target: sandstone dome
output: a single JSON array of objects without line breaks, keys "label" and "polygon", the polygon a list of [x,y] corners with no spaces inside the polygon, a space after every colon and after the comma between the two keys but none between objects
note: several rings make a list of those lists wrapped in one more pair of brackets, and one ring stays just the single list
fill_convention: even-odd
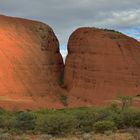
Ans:
[{"label": "sandstone dome", "polygon": [[69,94],[70,98],[70,104],[73,106],[79,105],[83,106],[92,105],[98,105],[110,103],[113,100],[117,99],[118,96],[139,95],[140,93],[140,43],[136,40],[121,33],[112,30],[92,28],[88,27],[84,27],[78,29],[72,33],[69,39],[68,44],[68,55],[66,59],[65,72],[65,84],[68,89]]},{"label": "sandstone dome", "polygon": [[[43,107],[56,106],[54,105],[50,105],[49,101],[51,96],[55,98],[58,93],[59,89],[59,79],[63,70],[63,62],[62,57],[59,51],[59,44],[58,40],[53,31],[52,28],[45,24],[37,21],[28,20],[19,18],[15,18],[1,15],[0,18],[0,106],[6,108],[16,109],[21,108],[32,108]],[[54,103],[55,105],[55,100]]]}]

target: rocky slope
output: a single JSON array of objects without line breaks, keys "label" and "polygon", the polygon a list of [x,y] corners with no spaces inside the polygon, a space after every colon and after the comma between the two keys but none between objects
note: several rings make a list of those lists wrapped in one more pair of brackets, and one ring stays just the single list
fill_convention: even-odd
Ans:
[{"label": "rocky slope", "polygon": [[73,32],[69,39],[68,46],[68,55],[66,59],[65,74],[65,85],[68,89],[69,95],[69,102],[70,106],[79,106],[97,105],[106,104],[111,102],[119,96],[124,95],[136,95],[140,94],[140,43],[134,39],[115,31],[109,30],[105,30],[93,28],[80,28]]},{"label": "rocky slope", "polygon": [[57,107],[61,106],[58,99],[56,102],[57,95],[60,89],[59,84],[60,77],[63,70],[63,61],[61,55],[59,51],[59,43],[53,31],[49,26],[45,24],[40,22],[23,19],[4,16],[1,15],[0,18],[0,106],[9,109],[16,109],[16,110],[20,109],[46,107]]}]

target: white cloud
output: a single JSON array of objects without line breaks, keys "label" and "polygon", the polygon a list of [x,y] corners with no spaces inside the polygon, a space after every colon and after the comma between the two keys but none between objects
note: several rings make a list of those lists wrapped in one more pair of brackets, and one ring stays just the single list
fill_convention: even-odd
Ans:
[{"label": "white cloud", "polygon": [[[42,1],[36,0],[0,0],[0,10],[1,14],[4,14],[12,16],[19,16],[21,17],[34,19],[42,21],[48,24],[53,28],[59,39],[61,45],[66,45],[69,37],[72,32],[73,31],[77,28],[81,26],[92,26],[108,28],[116,29],[134,37],[139,38],[140,38],[140,32],[139,28],[140,30],[140,0],[85,0],[40,0]],[[63,55],[66,53],[62,51]]]}]

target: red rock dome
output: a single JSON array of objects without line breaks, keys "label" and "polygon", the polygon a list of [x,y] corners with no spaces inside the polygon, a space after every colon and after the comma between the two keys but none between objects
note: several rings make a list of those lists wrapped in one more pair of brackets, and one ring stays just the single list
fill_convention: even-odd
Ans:
[{"label": "red rock dome", "polygon": [[[59,52],[59,43],[53,31],[49,26],[45,24],[40,22],[23,19],[4,16],[0,16],[0,106],[7,109],[19,109],[17,108],[23,109],[28,108],[51,107],[60,106],[55,101],[55,96],[57,96],[59,89],[59,79],[61,74],[63,70],[63,61],[60,53]],[[50,103],[50,95],[53,100],[52,106]],[[54,100],[53,98],[54,95]]]},{"label": "red rock dome", "polygon": [[80,28],[73,32],[69,39],[68,46],[68,55],[66,59],[65,74],[65,85],[67,86],[69,93],[71,106],[75,106],[79,105],[83,106],[86,105],[96,105],[105,104],[110,102],[114,99],[115,100],[118,96],[123,95],[135,95],[140,94],[140,43],[136,40],[120,33],[112,30],[106,30],[94,28]]}]

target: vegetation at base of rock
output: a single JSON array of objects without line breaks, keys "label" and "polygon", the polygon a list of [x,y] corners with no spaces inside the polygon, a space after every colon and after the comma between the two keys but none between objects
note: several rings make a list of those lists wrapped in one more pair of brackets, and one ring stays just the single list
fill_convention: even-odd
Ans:
[{"label": "vegetation at base of rock", "polygon": [[57,114],[53,113],[55,114],[48,114],[47,116],[47,114],[41,118],[40,119],[37,124],[37,128],[36,130],[49,134],[56,135],[61,135],[74,132],[75,129],[77,124],[76,121],[76,120],[73,115],[61,113]]},{"label": "vegetation at base of rock", "polygon": [[95,132],[102,133],[104,133],[106,131],[115,131],[117,129],[114,122],[112,121],[97,121],[99,122],[95,122],[94,127]]},{"label": "vegetation at base of rock", "polygon": [[65,106],[69,105],[68,104],[68,97],[65,95],[61,95],[60,98],[61,103]]},{"label": "vegetation at base of rock", "polygon": [[85,110],[81,111],[74,112],[74,115],[77,121],[77,129],[82,132],[90,132],[93,128],[94,123],[95,123],[97,118],[96,117],[97,113],[96,115],[96,112],[88,110],[83,111]]},{"label": "vegetation at base of rock", "polygon": [[32,133],[36,133],[52,135],[60,135],[73,134],[77,132],[84,133],[96,131],[95,132],[103,133],[106,131],[114,131],[117,129],[136,128],[140,129],[140,109],[132,108],[129,107],[122,110],[121,106],[119,106],[114,103],[107,107],[97,108],[92,107],[90,108],[83,108],[65,109],[61,109],[57,110],[53,109],[49,110],[47,109],[35,111],[17,112],[10,112],[2,110],[0,110],[0,129],[4,132],[21,133],[25,133],[29,132]]},{"label": "vegetation at base of rock", "polygon": [[64,86],[64,72],[63,70],[60,74],[59,83],[60,86]]},{"label": "vegetation at base of rock", "polygon": [[34,130],[35,128],[36,121],[36,117],[35,114],[34,114],[30,112],[22,112],[16,115],[15,128],[18,129],[25,131],[28,130]]}]

